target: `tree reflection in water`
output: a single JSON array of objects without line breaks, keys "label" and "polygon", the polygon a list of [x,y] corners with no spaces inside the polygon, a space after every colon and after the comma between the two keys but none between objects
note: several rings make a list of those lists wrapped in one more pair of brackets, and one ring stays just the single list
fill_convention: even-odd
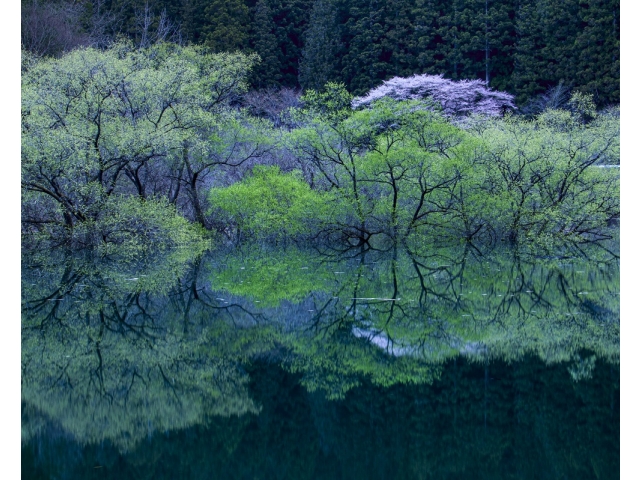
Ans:
[{"label": "tree reflection in water", "polygon": [[[510,478],[518,471],[521,478],[617,477],[619,441],[619,257],[594,245],[547,258],[519,249],[482,251],[470,246],[411,250],[397,246],[385,251],[320,252],[289,247],[277,250],[255,246],[198,256],[164,254],[136,265],[44,254],[24,260],[22,338],[23,474],[36,477],[46,471],[74,475],[94,461],[122,479],[142,465],[152,478],[201,478],[213,472],[228,478],[437,478],[478,473],[479,478]],[[179,454],[183,460],[174,466],[169,459]],[[559,470],[541,473],[540,464]]]}]

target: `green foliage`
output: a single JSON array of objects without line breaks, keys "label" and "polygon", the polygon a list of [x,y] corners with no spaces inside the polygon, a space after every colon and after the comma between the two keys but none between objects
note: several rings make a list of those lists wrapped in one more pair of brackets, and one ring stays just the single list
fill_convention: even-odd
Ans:
[{"label": "green foliage", "polygon": [[305,42],[300,63],[299,81],[302,88],[318,90],[335,77],[334,71],[337,61],[336,56],[339,46],[339,36],[336,21],[337,10],[334,2],[330,0],[316,0],[311,11],[308,29],[305,33]]},{"label": "green foliage", "polygon": [[275,26],[275,35],[277,40],[280,72],[280,86],[298,87],[299,65],[304,44],[304,32],[308,24],[313,0],[268,0]]},{"label": "green foliage", "polygon": [[344,84],[333,82],[327,82],[321,90],[309,89],[300,97],[300,101],[304,104],[303,110],[307,115],[314,116],[331,121],[336,121],[346,119],[351,113],[351,104],[353,97],[347,90]]},{"label": "green foliage", "polygon": [[229,223],[236,225],[240,232],[261,236],[280,238],[290,237],[302,234],[311,234],[324,224],[327,213],[327,206],[331,198],[329,195],[313,191],[303,179],[299,171],[283,174],[278,167],[268,167],[256,166],[251,174],[242,181],[225,188],[214,188],[209,194],[209,201],[213,212],[218,211],[227,218]]},{"label": "green foliage", "polygon": [[581,2],[579,12],[582,28],[576,36],[573,47],[578,54],[576,66],[580,81],[576,86],[580,91],[597,95],[597,104],[601,105],[620,102],[620,0],[592,0],[588,2]]},{"label": "green foliage", "polygon": [[150,248],[157,250],[180,248],[187,248],[202,251],[210,245],[206,239],[206,232],[200,225],[191,223],[177,213],[175,207],[163,199],[141,199],[137,197],[110,196],[100,207],[100,211],[89,221],[83,222],[74,229],[72,238],[74,243],[99,246],[98,251],[103,254],[121,254],[133,259],[143,254]]},{"label": "green foliage", "polygon": [[[83,49],[72,52],[60,58],[32,62],[22,77],[22,147],[23,231],[28,235],[36,234],[58,240],[73,237],[73,230],[78,226],[85,237],[91,227],[116,229],[113,218],[124,220],[126,211],[139,220],[143,211],[149,214],[165,209],[152,198],[163,197],[173,204],[184,205],[199,222],[201,209],[198,185],[213,166],[222,163],[238,164],[258,152],[255,142],[265,140],[259,128],[249,134],[251,121],[244,121],[239,113],[229,114],[228,104],[247,88],[246,76],[256,57],[239,54],[211,54],[201,47],[183,47],[167,44],[158,44],[143,50],[136,50],[130,43],[118,43],[107,50]],[[110,199],[134,195],[150,203]],[[129,219],[122,227],[133,235],[132,227],[138,220]],[[104,213],[117,211],[106,227]],[[137,233],[142,239],[146,234],[142,225]],[[173,223],[173,227],[186,228],[186,224]],[[99,242],[101,236],[93,234],[92,239]]]},{"label": "green foliage", "polygon": [[251,43],[251,48],[260,56],[261,61],[257,66],[252,73],[252,85],[261,88],[273,86],[279,83],[281,76],[279,69],[278,47],[277,40],[275,33],[275,24],[273,20],[272,13],[266,0],[259,0],[255,7],[254,20],[252,24]]},{"label": "green foliage", "polygon": [[[510,116],[503,119],[447,118],[429,101],[385,99],[359,109],[352,108],[353,97],[343,83],[327,82],[321,90],[307,90],[301,98],[302,108],[290,110],[293,130],[275,133],[271,125],[231,106],[248,87],[247,77],[258,56],[238,53],[212,54],[202,47],[185,47],[159,43],[143,50],[123,41],[106,50],[82,49],[55,60],[23,57],[22,140],[23,232],[27,238],[70,240],[82,244],[131,242],[132,237],[174,245],[183,242],[155,232],[169,232],[168,224],[187,232],[187,223],[172,223],[169,204],[185,217],[205,227],[230,232],[228,223],[247,234],[280,239],[304,234],[337,235],[359,244],[379,235],[399,241],[413,235],[431,235],[469,241],[481,238],[491,241],[537,239],[544,243],[556,235],[588,239],[614,236],[608,227],[619,219],[619,184],[615,170],[595,168],[601,164],[619,164],[619,119],[615,109],[598,113],[594,95],[575,90],[564,110],[548,110],[529,118]],[[276,170],[262,170],[229,187],[231,168],[241,179],[244,166],[255,162],[282,162],[289,170],[295,161],[303,173],[279,175]],[[268,20],[275,7],[263,1],[255,5],[261,16],[266,38],[275,34]],[[459,0],[449,21],[459,24],[478,6]],[[469,69],[475,62],[456,53],[449,59]],[[466,42],[471,34],[473,28],[456,30],[454,37]],[[396,24],[405,24],[401,17],[415,14],[403,3]],[[318,3],[317,9],[326,8],[338,15],[341,5]],[[207,217],[207,199],[220,215]],[[112,233],[128,231],[129,240]],[[273,47],[272,39],[264,44],[266,51]],[[141,202],[123,200],[132,195]],[[148,225],[140,218],[149,214]],[[124,222],[121,229],[112,219]]]},{"label": "green foliage", "polygon": [[596,111],[596,106],[592,94],[584,94],[575,90],[572,94],[568,102],[569,110],[573,113],[574,117],[585,123],[587,123],[595,118],[597,114]]},{"label": "green foliage", "polygon": [[205,20],[202,37],[204,45],[217,52],[228,52],[240,50],[245,46],[247,38],[247,31],[246,26],[249,20],[249,11],[243,0],[209,0],[207,3],[203,13]]},{"label": "green foliage", "polygon": [[486,146],[487,155],[484,167],[487,173],[485,189],[491,194],[493,206],[487,210],[500,216],[489,221],[512,239],[522,235],[551,233],[565,235],[597,235],[604,232],[607,222],[619,215],[619,171],[596,168],[601,163],[608,162],[615,163],[619,155],[619,123],[605,115],[588,124],[583,123],[584,115],[593,115],[592,105],[579,96],[574,96],[577,113],[554,110],[544,112],[532,121],[514,117],[506,119],[485,130],[481,136]]},{"label": "green foliage", "polygon": [[619,176],[617,170],[598,166],[619,164],[619,121],[614,110],[597,113],[592,97],[577,92],[573,94],[566,110],[547,110],[532,119],[513,115],[497,119],[479,117],[457,120],[446,119],[430,102],[381,100],[357,111],[346,107],[347,98],[343,86],[328,83],[326,92],[309,91],[304,95],[305,107],[295,116],[300,126],[288,135],[289,146],[309,167],[315,186],[335,192],[342,205],[340,217],[334,218],[335,228],[347,236],[367,242],[372,235],[383,234],[396,240],[410,236],[442,236],[455,239],[518,240],[567,236],[584,239],[610,237],[616,234],[607,227],[619,216]]}]

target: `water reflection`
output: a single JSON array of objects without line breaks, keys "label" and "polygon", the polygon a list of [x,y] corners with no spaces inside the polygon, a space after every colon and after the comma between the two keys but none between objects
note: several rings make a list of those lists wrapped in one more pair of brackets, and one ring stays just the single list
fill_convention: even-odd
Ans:
[{"label": "water reflection", "polygon": [[[254,246],[191,258],[187,255],[159,258],[133,265],[69,256],[44,256],[23,260],[22,372],[23,438],[24,468],[82,469],[101,455],[143,463],[163,457],[175,442],[193,442],[193,449],[215,449],[207,472],[222,472],[234,465],[235,478],[356,478],[365,460],[375,474],[366,478],[440,478],[430,470],[453,476],[479,468],[473,461],[495,462],[492,478],[499,478],[500,462],[533,467],[537,460],[520,457],[528,447],[538,449],[531,455],[569,455],[589,461],[589,446],[575,447],[567,435],[586,435],[587,444],[597,435],[617,446],[612,420],[619,414],[619,259],[607,250],[595,247],[542,259],[533,252],[504,249],[484,253],[468,246],[411,251],[397,247],[385,252],[357,250],[339,254],[288,247],[276,251]],[[58,465],[43,453],[70,443],[83,450],[82,459]],[[201,478],[194,474],[166,470],[148,478]],[[289,455],[278,464],[291,466],[289,473],[272,470],[273,455]],[[397,470],[403,458],[412,458],[403,474],[383,475]],[[579,472],[564,457],[553,460],[561,468]],[[606,466],[591,464],[587,477],[597,471],[607,478]],[[438,465],[452,455],[448,474]],[[196,465],[198,453],[183,451]],[[257,460],[244,464],[241,459],[245,454]],[[385,461],[375,450],[389,451]],[[539,478],[562,478],[552,472]]]}]

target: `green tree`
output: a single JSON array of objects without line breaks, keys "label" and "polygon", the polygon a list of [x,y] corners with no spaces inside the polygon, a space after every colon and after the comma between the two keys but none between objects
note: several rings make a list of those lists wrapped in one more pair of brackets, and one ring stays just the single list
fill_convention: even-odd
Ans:
[{"label": "green tree", "polygon": [[578,15],[583,26],[576,37],[573,47],[574,52],[578,52],[576,67],[581,82],[575,87],[581,91],[594,95],[597,105],[618,104],[620,100],[620,4],[619,0],[601,0],[599,1],[585,1],[579,2]]},{"label": "green tree", "polygon": [[444,70],[449,77],[455,80],[476,75],[471,60],[466,54],[470,50],[480,50],[480,40],[474,28],[479,26],[478,20],[482,18],[479,12],[474,12],[471,3],[466,0],[453,0],[450,5],[439,17],[437,34],[444,41],[438,45],[438,60],[434,66],[441,71]]},{"label": "green tree", "polygon": [[207,0],[184,0],[182,3],[181,28],[186,41],[195,44],[203,44],[205,40],[204,33],[204,28],[208,18],[203,14],[208,4]]},{"label": "green tree", "polygon": [[278,47],[272,13],[266,0],[259,0],[255,7],[253,23],[252,22],[251,45],[252,49],[260,56],[261,61],[253,71],[251,76],[253,85],[260,88],[269,87],[279,84],[281,77],[278,53]]},{"label": "green tree", "polygon": [[617,164],[619,156],[619,122],[615,111],[596,112],[592,97],[577,93],[573,95],[566,110],[548,110],[531,120],[518,116],[490,119],[477,115],[453,122],[437,112],[436,106],[428,101],[379,99],[354,110],[348,107],[350,97],[341,85],[328,83],[323,92],[309,91],[301,98],[306,106],[298,113],[299,127],[289,134],[290,146],[303,163],[312,167],[310,176],[315,187],[334,191],[341,204],[339,217],[334,217],[335,227],[348,237],[366,242],[372,235],[383,234],[396,239],[412,235],[440,235],[444,237],[471,240],[480,236],[492,241],[507,239],[514,242],[529,237],[569,236],[588,238],[615,235],[607,226],[619,216],[619,176],[616,170],[595,168],[600,164]]},{"label": "green tree", "polygon": [[224,223],[237,225],[238,233],[247,233],[259,236],[273,236],[280,239],[303,234],[313,234],[322,228],[327,215],[326,207],[330,199],[328,195],[313,191],[303,179],[299,170],[283,175],[277,167],[266,167],[256,166],[251,175],[240,182],[225,188],[212,189],[209,195],[209,202],[214,211],[219,211],[229,219]]},{"label": "green tree", "polygon": [[312,6],[314,0],[267,0],[275,26],[274,32],[277,43],[278,58],[280,77],[280,85],[287,87],[298,87],[299,65],[304,45],[304,32],[307,27]]},{"label": "green tree", "polygon": [[247,26],[249,22],[249,10],[243,0],[211,0],[206,3],[206,7],[202,13],[206,20],[203,30],[203,43],[214,51],[219,52],[230,52],[240,50],[246,47],[246,43],[248,38]]},{"label": "green tree", "polygon": [[483,190],[492,195],[491,201],[496,204],[486,212],[500,212],[496,218],[487,221],[513,240],[528,235],[556,234],[560,235],[607,236],[606,225],[619,215],[619,172],[597,168],[598,164],[615,160],[619,154],[619,125],[614,115],[604,114],[590,123],[585,123],[582,111],[594,109],[593,101],[575,96],[576,112],[549,109],[531,121],[515,117],[498,122],[483,132],[481,137],[486,144],[485,183]]},{"label": "green tree", "polygon": [[[39,232],[47,236],[65,238],[82,222],[85,226],[105,218],[105,205],[115,205],[116,196],[134,195],[145,201],[161,196],[187,213],[191,210],[198,220],[200,209],[197,176],[214,165],[237,160],[229,151],[243,151],[225,144],[244,142],[247,129],[238,118],[221,121],[229,101],[246,88],[246,75],[255,58],[239,54],[208,54],[201,48],[161,44],[140,51],[128,43],[120,43],[105,51],[86,49],[74,51],[57,60],[44,60],[30,66],[22,78],[22,159],[23,223],[27,233]],[[192,160],[195,150],[200,158],[208,158],[196,169]]]},{"label": "green tree", "polygon": [[328,82],[334,80],[334,70],[337,63],[336,55],[339,47],[339,32],[336,21],[337,12],[332,0],[316,0],[313,5],[307,30],[305,32],[305,41],[300,64],[299,82],[302,88],[318,90]]},{"label": "green tree", "polygon": [[437,33],[437,23],[440,12],[440,0],[416,0],[414,7],[414,41],[416,45],[416,50],[415,63],[419,73],[427,73],[431,74],[440,73],[446,73],[440,71],[435,68],[435,63],[437,59],[438,44],[442,41],[440,37]]},{"label": "green tree", "polygon": [[383,43],[388,56],[389,71],[385,77],[393,75],[407,76],[416,73],[420,73],[416,63],[415,57],[418,52],[415,41],[414,34],[414,16],[413,1],[401,0],[394,0],[386,4],[387,11],[385,21],[387,28],[386,36]]},{"label": "green tree", "polygon": [[350,92],[357,95],[365,92],[375,86],[386,77],[386,66],[382,59],[383,41],[385,33],[384,24],[385,13],[384,2],[363,0],[354,0],[348,3],[348,17],[344,25],[345,31],[345,43],[347,50],[341,60],[342,74],[341,80],[348,86]]},{"label": "green tree", "polygon": [[516,27],[517,39],[514,48],[514,69],[512,77],[515,89],[518,93],[516,102],[521,103],[533,96],[544,92],[549,85],[555,82],[547,77],[546,62],[542,52],[546,44],[543,27],[543,18],[533,2],[522,2],[516,13]]}]

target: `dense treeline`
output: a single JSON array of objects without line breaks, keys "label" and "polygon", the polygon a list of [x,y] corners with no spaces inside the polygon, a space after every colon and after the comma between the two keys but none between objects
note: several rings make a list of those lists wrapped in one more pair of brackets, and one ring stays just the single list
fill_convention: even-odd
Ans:
[{"label": "dense treeline", "polygon": [[391,77],[418,74],[441,74],[450,79],[482,79],[493,88],[515,94],[519,105],[561,83],[593,96],[598,107],[619,103],[620,42],[620,1],[616,0],[398,0],[389,1],[369,0],[133,0],[86,0],[78,3],[61,0],[23,0],[22,41],[25,47],[39,54],[59,54],[78,45],[102,46],[121,33],[144,47],[158,38],[189,44],[203,44],[217,52],[238,50],[258,53],[263,60],[250,78],[253,88],[275,86],[319,89],[328,81],[342,82],[353,94],[360,95]]},{"label": "dense treeline", "polygon": [[[529,116],[498,113],[509,95],[470,95],[481,100],[475,105],[462,94],[477,91],[474,82],[458,82],[458,94],[405,99],[375,92],[359,103],[342,85],[329,82],[321,91],[310,90],[275,123],[239,107],[255,57],[237,53],[210,54],[203,48],[161,42],[142,50],[130,42],[121,42],[106,50],[77,49],[58,59],[40,60],[24,52],[22,83],[22,217],[24,238],[82,245],[126,245],[132,253],[151,243],[170,247],[199,241],[207,228],[237,238],[340,238],[359,245],[374,237],[403,240],[429,235],[443,238],[513,242],[562,236],[583,239],[611,238],[616,233],[607,228],[619,218],[619,170],[596,167],[619,164],[619,109],[597,111],[592,96],[574,92],[562,108],[548,108]],[[395,94],[426,80],[433,87],[451,91],[451,83],[438,77],[419,77],[394,82]]]}]

